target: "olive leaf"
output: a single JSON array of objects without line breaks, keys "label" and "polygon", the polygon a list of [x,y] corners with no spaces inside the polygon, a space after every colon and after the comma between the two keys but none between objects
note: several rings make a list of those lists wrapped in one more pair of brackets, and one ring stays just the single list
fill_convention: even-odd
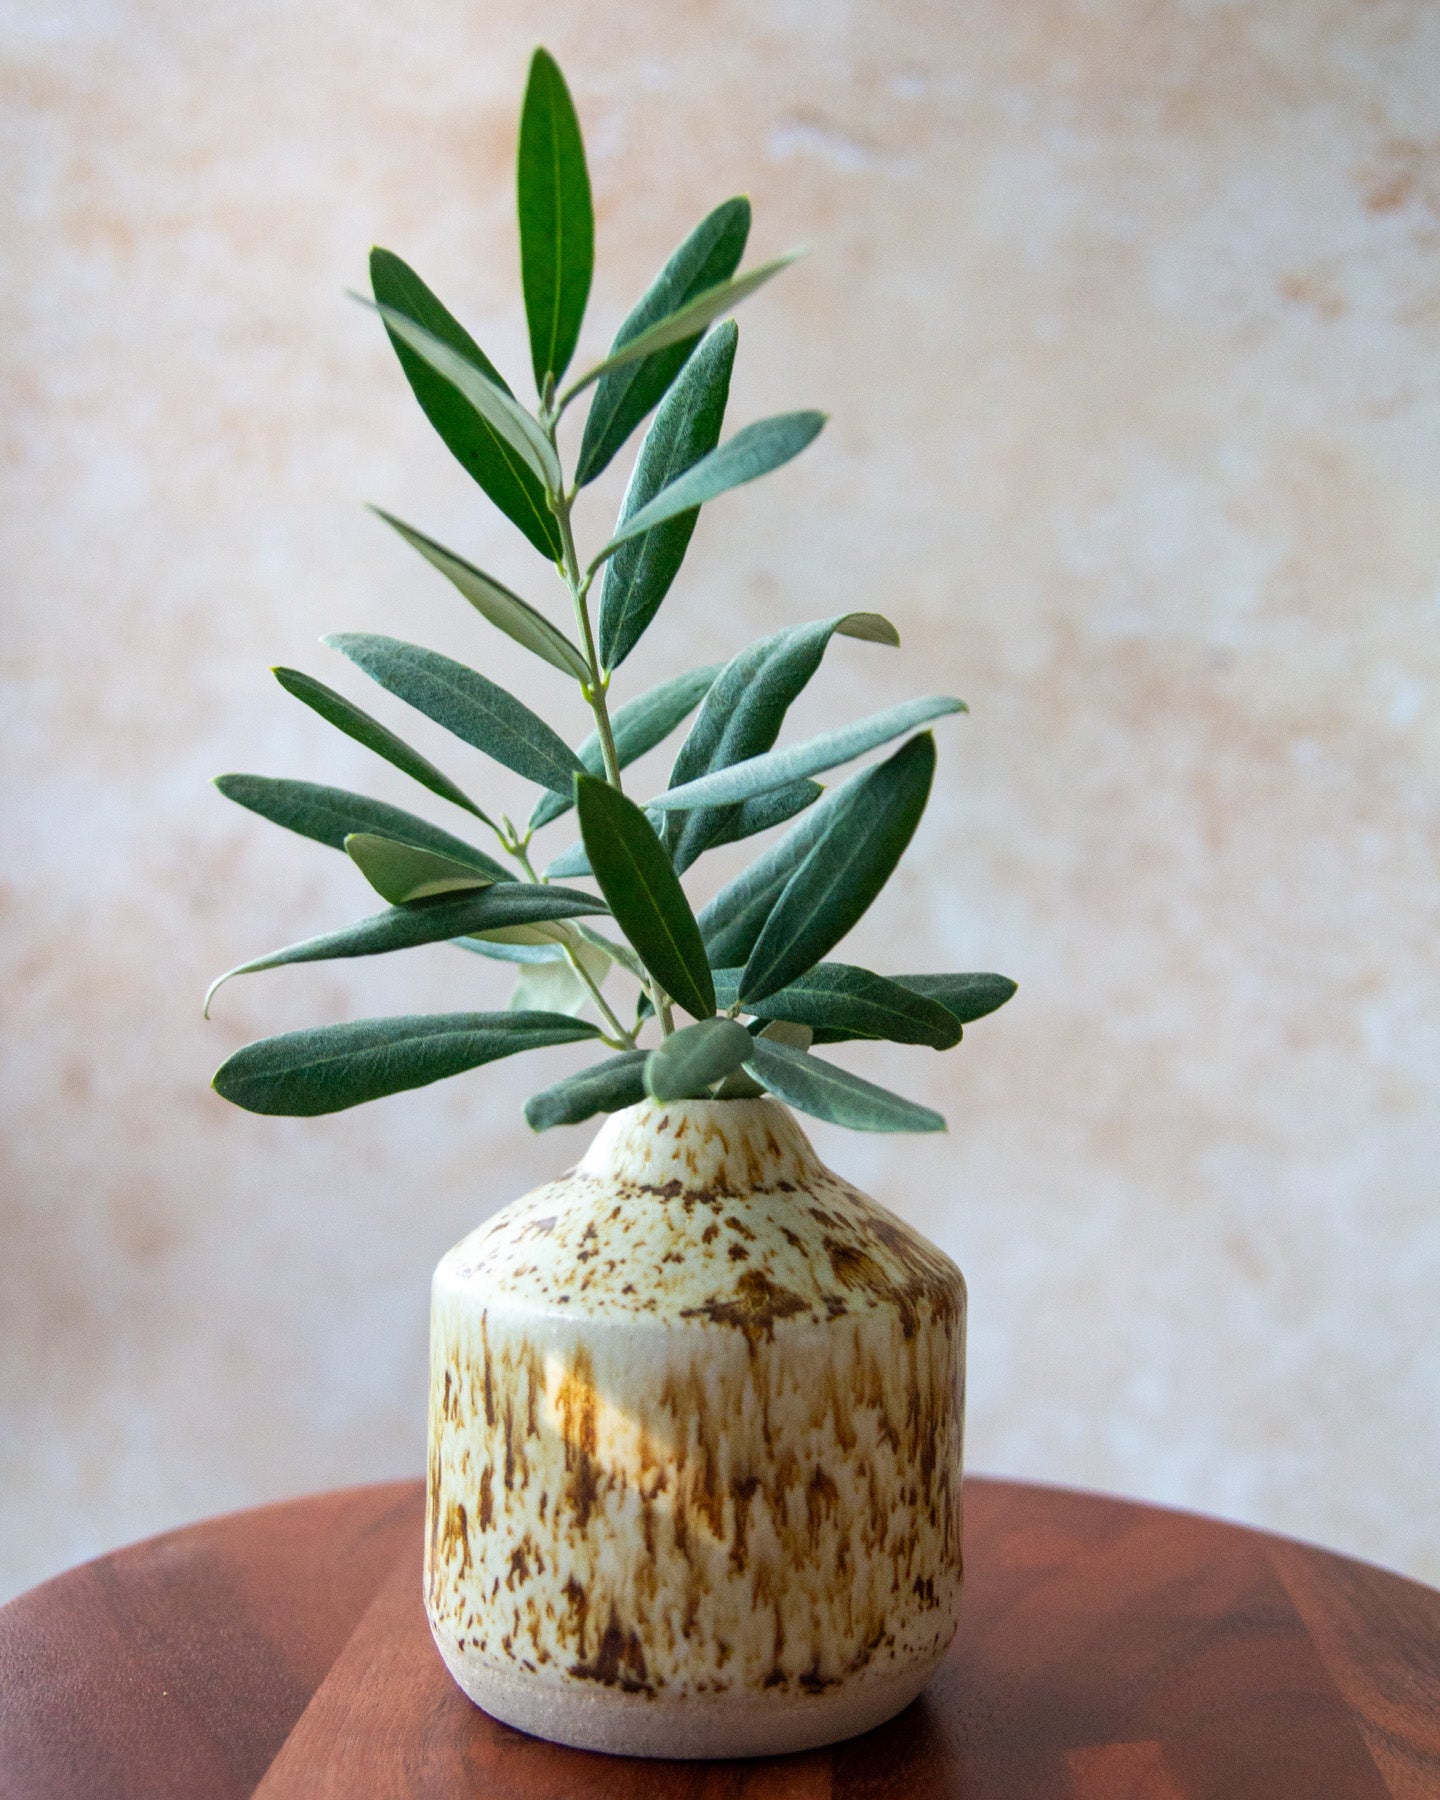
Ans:
[{"label": "olive leaf", "polygon": [[442,573],[482,616],[521,645],[561,671],[584,683],[591,679],[588,663],[573,643],[541,613],[502,584],[431,539],[378,507],[370,509]]},{"label": "olive leaf", "polygon": [[234,967],[212,983],[205,1000],[206,1012],[218,988],[236,976],[299,963],[382,954],[500,928],[517,927],[607,910],[597,899],[578,890],[509,881],[493,883],[475,891],[415,901],[360,921],[342,929],[296,943]]},{"label": "olive leaf", "polygon": [[[446,446],[502,513],[515,524],[541,554],[558,563],[563,553],[557,521],[546,500],[544,484],[531,465],[472,402],[410,347],[387,320],[386,331],[417,401]],[[508,395],[510,390],[492,363],[414,271],[391,252],[376,247],[369,256],[372,291],[379,305],[403,316],[470,362],[488,381]]]},{"label": "olive leaf", "polygon": [[544,721],[505,690],[473,670],[437,652],[378,634],[328,634],[322,641],[350,659],[381,686],[457,736],[521,776],[549,789],[568,782],[582,767],[572,751]]},{"label": "olive leaf", "polygon": [[700,932],[664,848],[642,811],[620,792],[592,776],[582,774],[576,777],[576,805],[586,854],[612,915],[647,967],[670,996],[697,1019],[714,1013],[714,990]]},{"label": "olive leaf", "polygon": [[[617,532],[622,533],[627,521],[714,449],[720,438],[738,336],[733,321],[720,325],[700,346],[665,396],[645,436],[621,506]],[[653,619],[680,568],[700,513],[698,504],[658,524],[641,536],[624,539],[606,564],[598,617],[599,652],[603,667],[613,670],[625,660]]]},{"label": "olive leaf", "polygon": [[496,382],[441,337],[419,325],[396,308],[371,301],[360,295],[352,295],[359,303],[378,313],[389,329],[437,375],[453,386],[522,462],[546,494],[559,492],[562,476],[556,451],[535,419],[515,400],[506,385]]},{"label": "olive leaf", "polygon": [[[815,1041],[836,1042],[851,1038],[871,1038],[948,1050],[962,1040],[962,1022],[942,1004],[898,982],[849,964],[821,961],[766,997],[743,1002],[744,1009],[760,1019],[787,1022],[810,1028]],[[718,1006],[722,1008],[739,1003],[741,969],[717,969],[713,972]]]},{"label": "olive leaf", "polygon": [[763,1037],[753,1038],[745,1069],[764,1087],[795,1109],[825,1121],[858,1130],[924,1132],[945,1130],[944,1116],[810,1054]]},{"label": "olive leaf", "polygon": [[[893,626],[878,613],[850,613],[787,628],[751,645],[734,657],[718,676],[672,767],[669,785],[672,790],[734,764],[760,756],[774,745],[789,708],[816,672],[833,636],[840,635],[895,646],[899,640]],[[706,807],[668,820],[662,833],[678,869],[685,870],[708,847],[728,840],[737,825],[737,807]]]},{"label": "olive leaf", "polygon": [[645,1089],[652,1098],[663,1102],[706,1097],[714,1085],[741,1068],[753,1050],[752,1038],[744,1026],[732,1019],[710,1018],[671,1033],[649,1056],[644,1067]]},{"label": "olive leaf", "polygon": [[511,879],[511,872],[489,855],[405,810],[341,789],[308,782],[234,772],[214,778],[214,785],[230,800],[302,836],[343,851],[351,834],[377,835],[431,851],[502,881]]},{"label": "olive leaf", "polygon": [[[620,327],[611,350],[612,357],[636,340],[641,333],[732,275],[744,250],[752,218],[749,200],[739,196],[714,209],[680,245]],[[603,472],[633,430],[661,399],[698,343],[704,325],[697,325],[694,334],[616,366],[600,377],[588,409],[575,475],[577,487],[586,485]]]},{"label": "olive leaf", "polygon": [[527,1121],[537,1133],[560,1125],[580,1123],[598,1113],[616,1111],[645,1100],[644,1070],[648,1054],[645,1050],[623,1052],[565,1078],[531,1097],[524,1108]]},{"label": "olive leaf", "polygon": [[565,80],[552,56],[541,47],[534,52],[522,110],[517,159],[517,193],[523,289],[537,392],[544,393],[548,378],[557,382],[569,365],[580,331],[592,278],[594,224],[590,186],[579,122]]},{"label": "olive leaf", "polygon": [[901,704],[793,746],[740,762],[665,791],[646,803],[651,809],[666,812],[729,804],[766,793],[851,760],[935,718],[967,710],[963,702],[947,696],[931,696]]},{"label": "olive leaf", "polygon": [[469,812],[487,825],[493,824],[486,814],[430,761],[352,701],[313,677],[289,667],[275,666],[271,672],[283,688],[330,723],[438,795]]},{"label": "olive leaf", "polygon": [[716,284],[627,342],[571,384],[559,402],[562,409],[591,383],[630,364],[689,338],[726,313],[804,255],[806,251],[802,246],[734,278]]},{"label": "olive leaf", "polygon": [[304,1117],[326,1114],[439,1080],[518,1052],[597,1037],[597,1028],[584,1021],[543,1012],[486,1013],[482,1012],[363,1020],[293,1032],[255,1042],[234,1053],[216,1072],[211,1085],[225,1099],[254,1113]]},{"label": "olive leaf", "polygon": [[882,763],[869,770],[827,818],[825,827],[776,899],[745,965],[736,994],[741,1003],[760,1000],[802,976],[847,934],[882,889],[911,839],[927,802],[936,764],[933,735],[922,732]]},{"label": "olive leaf", "polygon": [[395,905],[440,894],[471,890],[491,884],[496,878],[443,854],[378,835],[357,833],[346,836],[343,847],[370,884],[386,900]]},{"label": "olive leaf", "polygon": [[763,419],[743,428],[725,443],[709,453],[625,519],[606,546],[592,560],[590,567],[596,570],[624,542],[778,468],[806,449],[827,422],[824,414],[817,411],[800,411]]}]

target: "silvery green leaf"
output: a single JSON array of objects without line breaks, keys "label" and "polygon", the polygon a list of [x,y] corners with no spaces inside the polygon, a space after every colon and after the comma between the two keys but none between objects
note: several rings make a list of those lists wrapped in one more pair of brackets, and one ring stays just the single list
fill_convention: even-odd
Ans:
[{"label": "silvery green leaf", "polygon": [[967,710],[963,702],[950,697],[933,696],[904,703],[801,743],[738,763],[662,793],[647,803],[651,809],[667,812],[739,802],[842,764],[916,727],[938,717]]},{"label": "silvery green leaf", "polygon": [[911,839],[927,801],[936,763],[932,734],[920,733],[884,762],[866,771],[843,802],[827,815],[826,828],[796,869],[770,911],[741,976],[737,997],[744,1005],[758,1001],[801,978],[847,934],[882,889]]},{"label": "silvery green leaf", "polygon": [[371,886],[393,906],[442,894],[473,890],[492,883],[496,877],[432,850],[407,844],[380,835],[355,833],[345,837],[344,848]]},{"label": "silvery green leaf", "polygon": [[[684,240],[621,326],[611,350],[613,355],[691,300],[730,277],[738,265],[749,233],[751,211],[748,199],[739,196],[715,208]],[[701,326],[694,334],[639,359],[625,362],[600,378],[589,406],[576,471],[576,487],[586,485],[603,472],[633,430],[663,396],[700,339]]]},{"label": "silvery green leaf", "polygon": [[492,824],[487,815],[464,794],[441,770],[368,713],[325,684],[300,671],[280,666],[271,669],[280,685],[330,723],[439,796],[464,809],[488,825]]},{"label": "silvery green leaf", "polygon": [[491,380],[467,357],[393,307],[376,304],[356,294],[358,302],[378,312],[390,330],[426,364],[459,392],[518,456],[547,493],[559,493],[563,484],[557,453],[534,418],[515,401],[507,389]]},{"label": "silvery green leaf", "polygon": [[502,584],[431,539],[378,507],[370,509],[438,570],[482,616],[521,645],[567,675],[587,684],[591,677],[585,658],[570,640],[540,612]]},{"label": "silvery green leaf", "polygon": [[712,1086],[742,1067],[753,1049],[750,1033],[735,1020],[711,1018],[673,1032],[650,1055],[643,1070],[646,1090],[653,1099],[664,1101],[706,1097]]},{"label": "silvery green leaf", "polygon": [[498,880],[511,880],[511,872],[492,857],[425,820],[396,807],[344,790],[307,782],[239,773],[215,777],[215,785],[227,798],[292,831],[341,851],[351,834],[377,834],[449,856]]},{"label": "silvery green leaf", "polygon": [[[546,499],[545,488],[528,463],[472,403],[422,359],[387,325],[387,333],[408,381],[425,414],[451,452],[494,503],[516,525],[539,552],[558,564],[563,553],[557,520]],[[411,319],[471,362],[493,384],[509,395],[508,385],[483,352],[422,281],[400,258],[378,247],[371,252],[370,271],[375,300]]]},{"label": "silvery green leaf", "polygon": [[437,652],[377,634],[330,634],[322,640],[345,655],[380,685],[462,739],[525,778],[547,788],[561,788],[582,768],[576,756],[543,720],[506,691],[477,672]]},{"label": "silvery green leaf", "polygon": [[517,158],[517,195],[523,288],[537,391],[544,391],[547,375],[557,381],[568,366],[577,341],[589,293],[593,267],[593,217],[591,191],[579,122],[567,85],[553,57],[541,47],[534,52],[522,110]]},{"label": "silvery green leaf", "polygon": [[212,1085],[222,1097],[247,1110],[262,1114],[309,1117],[334,1112],[374,1099],[427,1084],[524,1050],[574,1042],[599,1035],[589,1022],[543,1013],[464,1013],[363,1020],[293,1032],[256,1042],[233,1054],[215,1074]]},{"label": "silvery green leaf", "polygon": [[463,936],[450,940],[456,947],[494,960],[516,965],[561,961],[565,960],[564,946],[559,943],[526,943]]},{"label": "silvery green leaf", "polygon": [[902,975],[891,978],[899,985],[940,1004],[963,1024],[975,1021],[1004,1005],[1016,993],[1016,982],[998,974],[976,972]]},{"label": "silvery green leaf", "polygon": [[[619,765],[622,770],[663,741],[702,700],[719,671],[719,664],[695,669],[660,684],[619,708],[611,717],[611,730]],[[573,790],[544,793],[535,805],[528,824],[535,831],[573,807]],[[599,735],[591,732],[577,748],[576,756],[587,772],[601,777],[605,773]]]},{"label": "silvery green leaf", "polygon": [[805,254],[805,248],[798,248],[736,277],[716,284],[630,340],[576,380],[561,399],[562,408],[591,383],[621,368],[695,336]]},{"label": "silvery green leaf", "polygon": [[863,775],[857,776],[826,797],[719,892],[703,909],[698,920],[713,969],[743,965],[784,888],[815,842],[828,830],[831,818]]},{"label": "silvery green leaf", "polygon": [[[722,427],[737,339],[735,324],[731,321],[721,325],[701,344],[663,400],[644,438],[622,504],[616,532],[622,534],[626,521],[716,448]],[[698,505],[667,519],[641,536],[621,542],[605,568],[598,617],[599,656],[604,667],[613,670],[626,659],[657,612],[682,563],[699,515]]]},{"label": "silvery green leaf", "polygon": [[794,783],[726,810],[726,820],[706,847],[711,848],[742,840],[784,823],[816,802],[825,790],[819,783],[807,780]]},{"label": "silvery green leaf", "polygon": [[620,1053],[601,1063],[567,1077],[532,1097],[525,1106],[526,1121],[538,1132],[560,1125],[581,1123],[599,1113],[617,1111],[645,1100],[643,1073],[648,1052],[642,1049]]},{"label": "silvery green leaf", "polygon": [[[851,613],[789,627],[744,648],[718,675],[672,767],[669,786],[673,789],[715,771],[761,755],[774,745],[789,708],[816,672],[833,636],[840,635],[898,645],[895,629],[879,614]],[[688,868],[705,849],[729,839],[737,824],[738,807],[710,807],[669,819],[663,834],[678,869]]]},{"label": "silvery green leaf", "polygon": [[381,954],[502,928],[526,927],[544,921],[605,912],[605,906],[592,896],[573,889],[508,881],[494,883],[477,891],[416,901],[367,918],[340,930],[300,942],[239,965],[215,980],[206,996],[206,1009],[219,987],[235,976],[298,963]]},{"label": "silvery green leaf", "polygon": [[796,456],[814,440],[826,422],[825,415],[816,411],[800,411],[759,420],[741,430],[686,471],[625,520],[607,546],[591,561],[593,569],[614,553],[621,543],[644,534],[658,525],[776,469]]},{"label": "silvery green leaf", "polygon": [[[941,1004],[893,980],[846,963],[820,962],[765,998],[744,1002],[745,1009],[759,1019],[791,1022],[815,1032],[815,1041],[836,1042],[854,1038],[871,1038],[948,1050],[961,1040],[961,1022]],[[725,1009],[739,999],[740,969],[714,970],[717,1006]]]},{"label": "silvery green leaf", "polygon": [[859,1130],[927,1132],[946,1129],[943,1116],[806,1052],[761,1037],[752,1040],[751,1054],[745,1065],[748,1072],[778,1098],[799,1111],[829,1122]]}]

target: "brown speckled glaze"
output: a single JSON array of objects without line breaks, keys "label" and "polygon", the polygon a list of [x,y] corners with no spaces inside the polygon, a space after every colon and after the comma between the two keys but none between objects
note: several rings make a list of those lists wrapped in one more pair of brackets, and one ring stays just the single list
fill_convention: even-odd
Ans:
[{"label": "brown speckled glaze", "polygon": [[610,1118],[577,1169],[506,1208],[442,1259],[434,1281],[426,1600],[433,1631],[453,1675],[476,1702],[508,1722],[566,1742],[635,1754],[732,1755],[802,1748],[869,1728],[915,1697],[955,1632],[960,1584],[965,1287],[959,1272],[935,1247],[822,1166],[788,1111],[768,1100],[643,1105]]}]

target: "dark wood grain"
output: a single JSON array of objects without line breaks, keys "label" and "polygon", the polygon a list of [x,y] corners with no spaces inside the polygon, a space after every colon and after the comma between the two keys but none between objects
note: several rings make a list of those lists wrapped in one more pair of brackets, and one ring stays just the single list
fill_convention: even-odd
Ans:
[{"label": "dark wood grain", "polygon": [[1440,1800],[1440,1594],[1377,1569],[1257,1532],[1110,1498],[976,1479],[967,1484],[967,1592],[961,1633],[942,1673],[923,1699],[886,1727],[831,1751],[737,1764],[646,1763],[563,1750],[501,1727],[463,1699],[433,1651],[420,1602],[421,1487],[417,1482],[327,1495],[210,1522],[101,1559],[0,1608],[0,1795],[6,1800],[192,1800],[402,1800],[891,1800],[923,1795],[985,1800]]}]

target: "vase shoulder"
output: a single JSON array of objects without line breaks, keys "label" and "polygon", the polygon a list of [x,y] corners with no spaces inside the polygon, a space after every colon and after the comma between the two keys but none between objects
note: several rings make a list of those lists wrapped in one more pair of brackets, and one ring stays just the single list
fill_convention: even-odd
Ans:
[{"label": "vase shoulder", "polygon": [[437,1292],[483,1289],[490,1304],[504,1310],[579,1317],[591,1322],[731,1325],[749,1334],[876,1312],[944,1314],[964,1305],[964,1280],[953,1263],[911,1227],[824,1166],[791,1116],[773,1100],[645,1104],[611,1117],[577,1167],[508,1206],[458,1244],[436,1269]]}]

